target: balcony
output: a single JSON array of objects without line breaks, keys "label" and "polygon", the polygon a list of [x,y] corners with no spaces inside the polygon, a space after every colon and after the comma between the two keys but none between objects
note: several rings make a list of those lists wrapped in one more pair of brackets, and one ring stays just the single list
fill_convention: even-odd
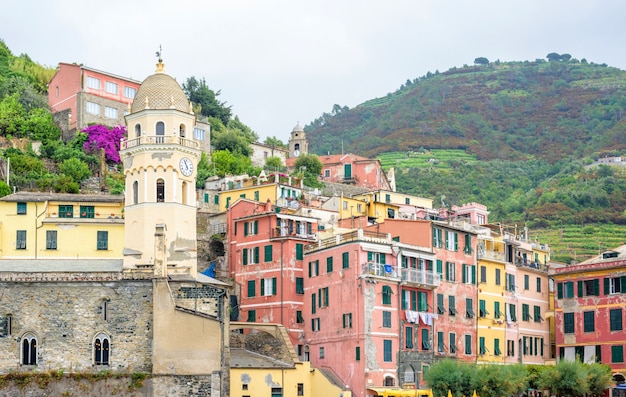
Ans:
[{"label": "balcony", "polygon": [[336,246],[349,242],[360,241],[387,244],[391,244],[392,240],[389,234],[365,231],[362,229],[358,229],[358,230],[351,232],[338,235],[332,237],[317,241],[317,243],[308,245],[305,248],[305,253]]},{"label": "balcony", "polygon": [[477,258],[480,259],[497,260],[495,261],[505,262],[505,256],[503,252],[489,250],[479,247],[477,254]]},{"label": "balcony", "polygon": [[376,263],[371,262],[367,262],[362,264],[362,275],[371,275],[385,278],[389,278],[398,279],[399,275],[395,266],[386,264]]},{"label": "balcony", "polygon": [[288,239],[286,238],[302,239],[314,241],[316,240],[316,233],[309,233],[305,230],[296,231],[295,229],[289,230],[289,227],[276,227],[271,230],[270,235],[270,239]]},{"label": "balcony", "polygon": [[416,269],[406,268],[400,268],[400,277],[403,282],[410,283],[425,287],[433,288],[438,286],[440,281],[440,275],[433,273],[435,272]]},{"label": "balcony", "polygon": [[122,150],[129,149],[140,146],[145,145],[178,145],[183,146],[194,149],[199,149],[199,143],[193,139],[189,139],[180,137],[172,136],[147,136],[139,136],[141,137],[121,141],[120,149]]},{"label": "balcony", "polygon": [[515,265],[519,267],[525,267],[538,270],[544,272],[548,272],[548,266],[544,264],[542,264],[538,262],[534,262],[528,261],[522,258],[517,258],[515,261]]}]

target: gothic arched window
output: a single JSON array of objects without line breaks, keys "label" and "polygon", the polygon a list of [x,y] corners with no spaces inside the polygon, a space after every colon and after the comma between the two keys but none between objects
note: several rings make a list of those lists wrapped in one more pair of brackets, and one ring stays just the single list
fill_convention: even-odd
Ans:
[{"label": "gothic arched window", "polygon": [[110,353],[110,341],[108,336],[103,333],[99,333],[94,340],[93,348],[94,354],[94,365],[109,365]]},{"label": "gothic arched window", "polygon": [[141,135],[141,126],[140,124],[136,124],[135,127],[135,137],[140,137]]},{"label": "gothic arched window", "polygon": [[21,363],[23,365],[37,365],[37,339],[35,335],[31,333],[27,333],[22,337],[21,346],[22,346]]},{"label": "gothic arched window", "polygon": [[159,202],[164,202],[165,200],[165,183],[163,179],[158,179],[156,182],[156,201]]}]

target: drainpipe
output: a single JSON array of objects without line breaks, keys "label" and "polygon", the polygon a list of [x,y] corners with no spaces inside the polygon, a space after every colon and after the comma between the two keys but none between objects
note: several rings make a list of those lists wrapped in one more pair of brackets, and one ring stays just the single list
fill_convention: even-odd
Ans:
[{"label": "drainpipe", "polygon": [[45,214],[47,210],[48,205],[48,201],[46,201],[45,204],[44,208],[42,212],[38,214],[37,211],[37,203],[35,203],[35,215],[36,213],[35,222],[35,244],[34,259],[38,258],[37,254],[38,250],[38,229],[42,228],[43,224],[42,223],[39,227],[38,224],[38,218]]}]

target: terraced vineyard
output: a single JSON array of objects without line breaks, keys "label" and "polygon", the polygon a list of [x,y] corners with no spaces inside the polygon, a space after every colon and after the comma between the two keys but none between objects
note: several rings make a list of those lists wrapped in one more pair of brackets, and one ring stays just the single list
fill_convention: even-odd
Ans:
[{"label": "terraced vineyard", "polygon": [[626,243],[626,226],[609,224],[592,224],[584,226],[568,225],[554,229],[539,229],[531,231],[531,235],[536,237],[541,243],[545,243],[549,245],[551,250],[551,259],[555,261],[567,263],[583,261],[597,255],[603,251],[612,249]]},{"label": "terraced vineyard", "polygon": [[414,151],[406,152],[389,152],[380,154],[378,157],[381,162],[382,167],[386,170],[394,166],[396,170],[406,168],[439,168],[444,169],[450,167],[450,161],[464,162],[469,163],[477,161],[475,156],[469,154],[462,150],[435,150]]}]

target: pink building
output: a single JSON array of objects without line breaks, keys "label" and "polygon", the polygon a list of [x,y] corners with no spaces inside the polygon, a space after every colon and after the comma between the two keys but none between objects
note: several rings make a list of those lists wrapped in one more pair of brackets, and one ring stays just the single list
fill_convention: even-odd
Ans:
[{"label": "pink building", "polygon": [[56,120],[63,132],[63,139],[71,139],[75,132],[81,130],[93,122],[109,126],[125,125],[124,117],[133,101],[141,82],[76,64],[60,63],[57,72],[48,84],[48,104]]},{"label": "pink building", "polygon": [[317,233],[317,219],[278,212],[269,202],[261,203],[247,199],[241,198],[227,208],[228,259],[231,276],[235,281],[239,296],[238,317],[240,321],[275,323],[283,324],[286,328],[292,343],[298,350],[299,355],[304,355],[303,347],[304,307],[305,298],[304,293],[304,245],[314,242],[314,233]]},{"label": "pink building", "polygon": [[475,233],[447,222],[432,221],[432,245],[437,259],[436,264],[436,272],[442,279],[436,291],[436,299],[435,304],[439,317],[435,324],[435,329],[434,333],[437,340],[437,350],[434,358],[453,358],[462,361],[477,361],[477,326],[478,300],[476,251],[477,239]]}]

